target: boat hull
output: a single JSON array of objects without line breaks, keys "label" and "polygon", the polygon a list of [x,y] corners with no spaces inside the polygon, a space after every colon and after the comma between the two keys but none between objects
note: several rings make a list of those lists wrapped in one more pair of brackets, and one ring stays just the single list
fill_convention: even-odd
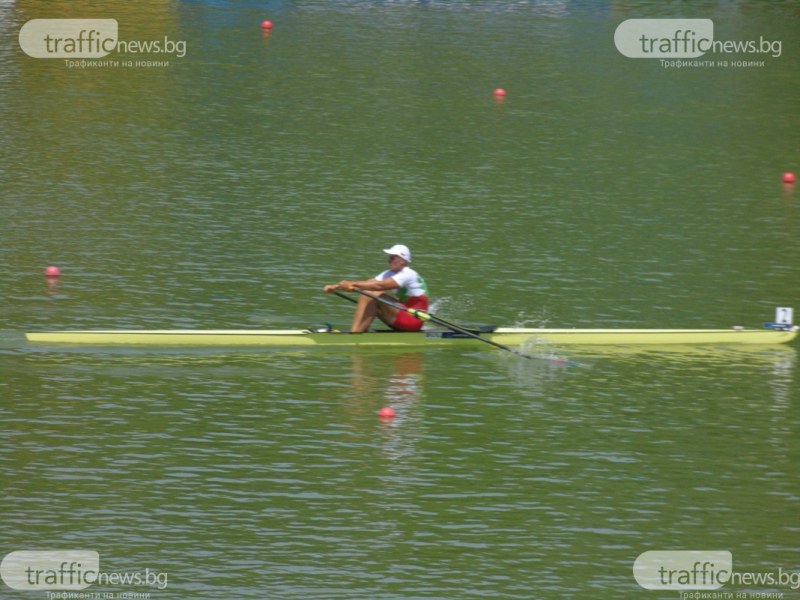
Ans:
[{"label": "boat hull", "polygon": [[[27,333],[26,337],[29,342],[45,343],[97,345],[214,346],[410,346],[415,347],[463,345],[473,345],[482,343],[470,337],[448,331],[414,332],[397,332],[383,331],[355,334],[336,332],[315,332],[304,330],[89,330],[85,331],[51,331]],[[798,335],[797,326],[785,329],[751,329],[743,328],[721,329],[535,329],[499,328],[490,333],[480,334],[486,339],[508,346],[518,346],[539,341],[552,344],[589,346],[604,345],[723,345],[732,344],[767,345],[788,343]]]}]

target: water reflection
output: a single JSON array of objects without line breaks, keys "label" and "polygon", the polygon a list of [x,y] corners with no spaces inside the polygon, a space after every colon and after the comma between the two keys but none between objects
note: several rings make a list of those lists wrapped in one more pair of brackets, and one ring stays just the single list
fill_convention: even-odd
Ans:
[{"label": "water reflection", "polygon": [[375,355],[356,352],[352,353],[353,371],[353,387],[359,396],[382,396],[388,405],[398,408],[407,408],[417,400],[421,394],[423,371],[423,359],[421,351],[394,353],[387,356],[388,360],[375,360]]},{"label": "water reflection", "polygon": [[422,399],[425,384],[424,377],[424,354],[420,351],[385,355],[386,360],[376,360],[376,355],[357,352],[352,354],[352,387],[355,392],[350,403],[359,403],[358,412],[365,410],[376,415],[379,407],[388,407],[394,410],[394,417],[380,419],[385,428],[385,449],[387,456],[396,460],[413,453],[413,436],[409,436],[404,433],[404,428],[414,424],[419,425],[419,404]]}]

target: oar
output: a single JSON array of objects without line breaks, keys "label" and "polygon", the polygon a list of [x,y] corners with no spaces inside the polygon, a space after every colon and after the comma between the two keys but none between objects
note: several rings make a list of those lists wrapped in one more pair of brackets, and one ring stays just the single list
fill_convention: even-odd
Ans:
[{"label": "oar", "polygon": [[423,321],[429,321],[451,330],[455,332],[463,334],[524,358],[533,360],[539,358],[522,353],[504,345],[483,337],[465,328],[447,321],[429,313],[421,310],[407,307],[381,295],[375,295],[355,287],[352,287],[353,291],[381,302],[396,309],[407,313]]},{"label": "oar", "polygon": [[[440,317],[436,317],[444,327],[449,327],[458,329],[460,332],[461,326],[447,321]],[[333,293],[336,295],[353,303],[357,303],[357,300],[352,297],[344,294],[336,289]],[[471,333],[478,334],[484,332],[491,332],[491,329],[485,331],[474,329],[467,329],[467,331]],[[401,309],[405,309],[408,307],[402,307],[398,305],[392,304]],[[375,297],[370,294],[365,294],[371,297]],[[353,291],[357,291],[354,288]]]},{"label": "oar", "polygon": [[357,303],[357,300],[352,297],[342,293],[338,290],[334,290],[333,293],[338,296],[347,300],[354,303]]}]

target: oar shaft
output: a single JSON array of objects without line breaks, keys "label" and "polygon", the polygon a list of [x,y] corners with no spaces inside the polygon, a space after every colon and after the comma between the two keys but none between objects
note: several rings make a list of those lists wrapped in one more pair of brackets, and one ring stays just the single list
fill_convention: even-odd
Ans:
[{"label": "oar shaft", "polygon": [[[364,295],[377,299],[382,299],[383,302],[398,309],[408,313],[427,322],[430,316],[438,320],[436,322],[444,327],[449,327],[459,329],[461,326],[450,322],[440,317],[434,317],[428,313],[417,309],[413,309],[391,301],[389,298],[379,297],[372,294],[365,293],[364,291],[353,288],[352,291],[359,291]],[[357,301],[352,297],[342,293],[337,290],[332,293],[351,302],[356,303]],[[477,331],[467,329],[471,333],[480,333]]]},{"label": "oar shaft", "polygon": [[424,311],[405,306],[381,295],[375,295],[363,290],[353,287],[353,291],[381,302],[398,310],[403,311],[415,317],[424,321],[430,321],[451,330],[460,333],[523,357],[531,359],[535,358],[516,351],[509,347],[489,339],[482,337],[478,334],[472,332],[467,329],[444,320]]},{"label": "oar shaft", "polygon": [[345,294],[337,290],[334,290],[333,293],[338,296],[351,302],[356,303],[357,303],[357,300],[352,297]]}]

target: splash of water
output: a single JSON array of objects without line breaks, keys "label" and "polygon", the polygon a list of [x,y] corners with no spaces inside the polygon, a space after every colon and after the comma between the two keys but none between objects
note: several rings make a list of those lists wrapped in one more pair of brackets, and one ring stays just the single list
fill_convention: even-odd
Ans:
[{"label": "splash of water", "polygon": [[550,318],[548,311],[546,307],[541,307],[538,312],[538,314],[530,314],[525,311],[520,311],[517,315],[516,319],[512,325],[512,327],[521,328],[545,328],[549,326]]}]

